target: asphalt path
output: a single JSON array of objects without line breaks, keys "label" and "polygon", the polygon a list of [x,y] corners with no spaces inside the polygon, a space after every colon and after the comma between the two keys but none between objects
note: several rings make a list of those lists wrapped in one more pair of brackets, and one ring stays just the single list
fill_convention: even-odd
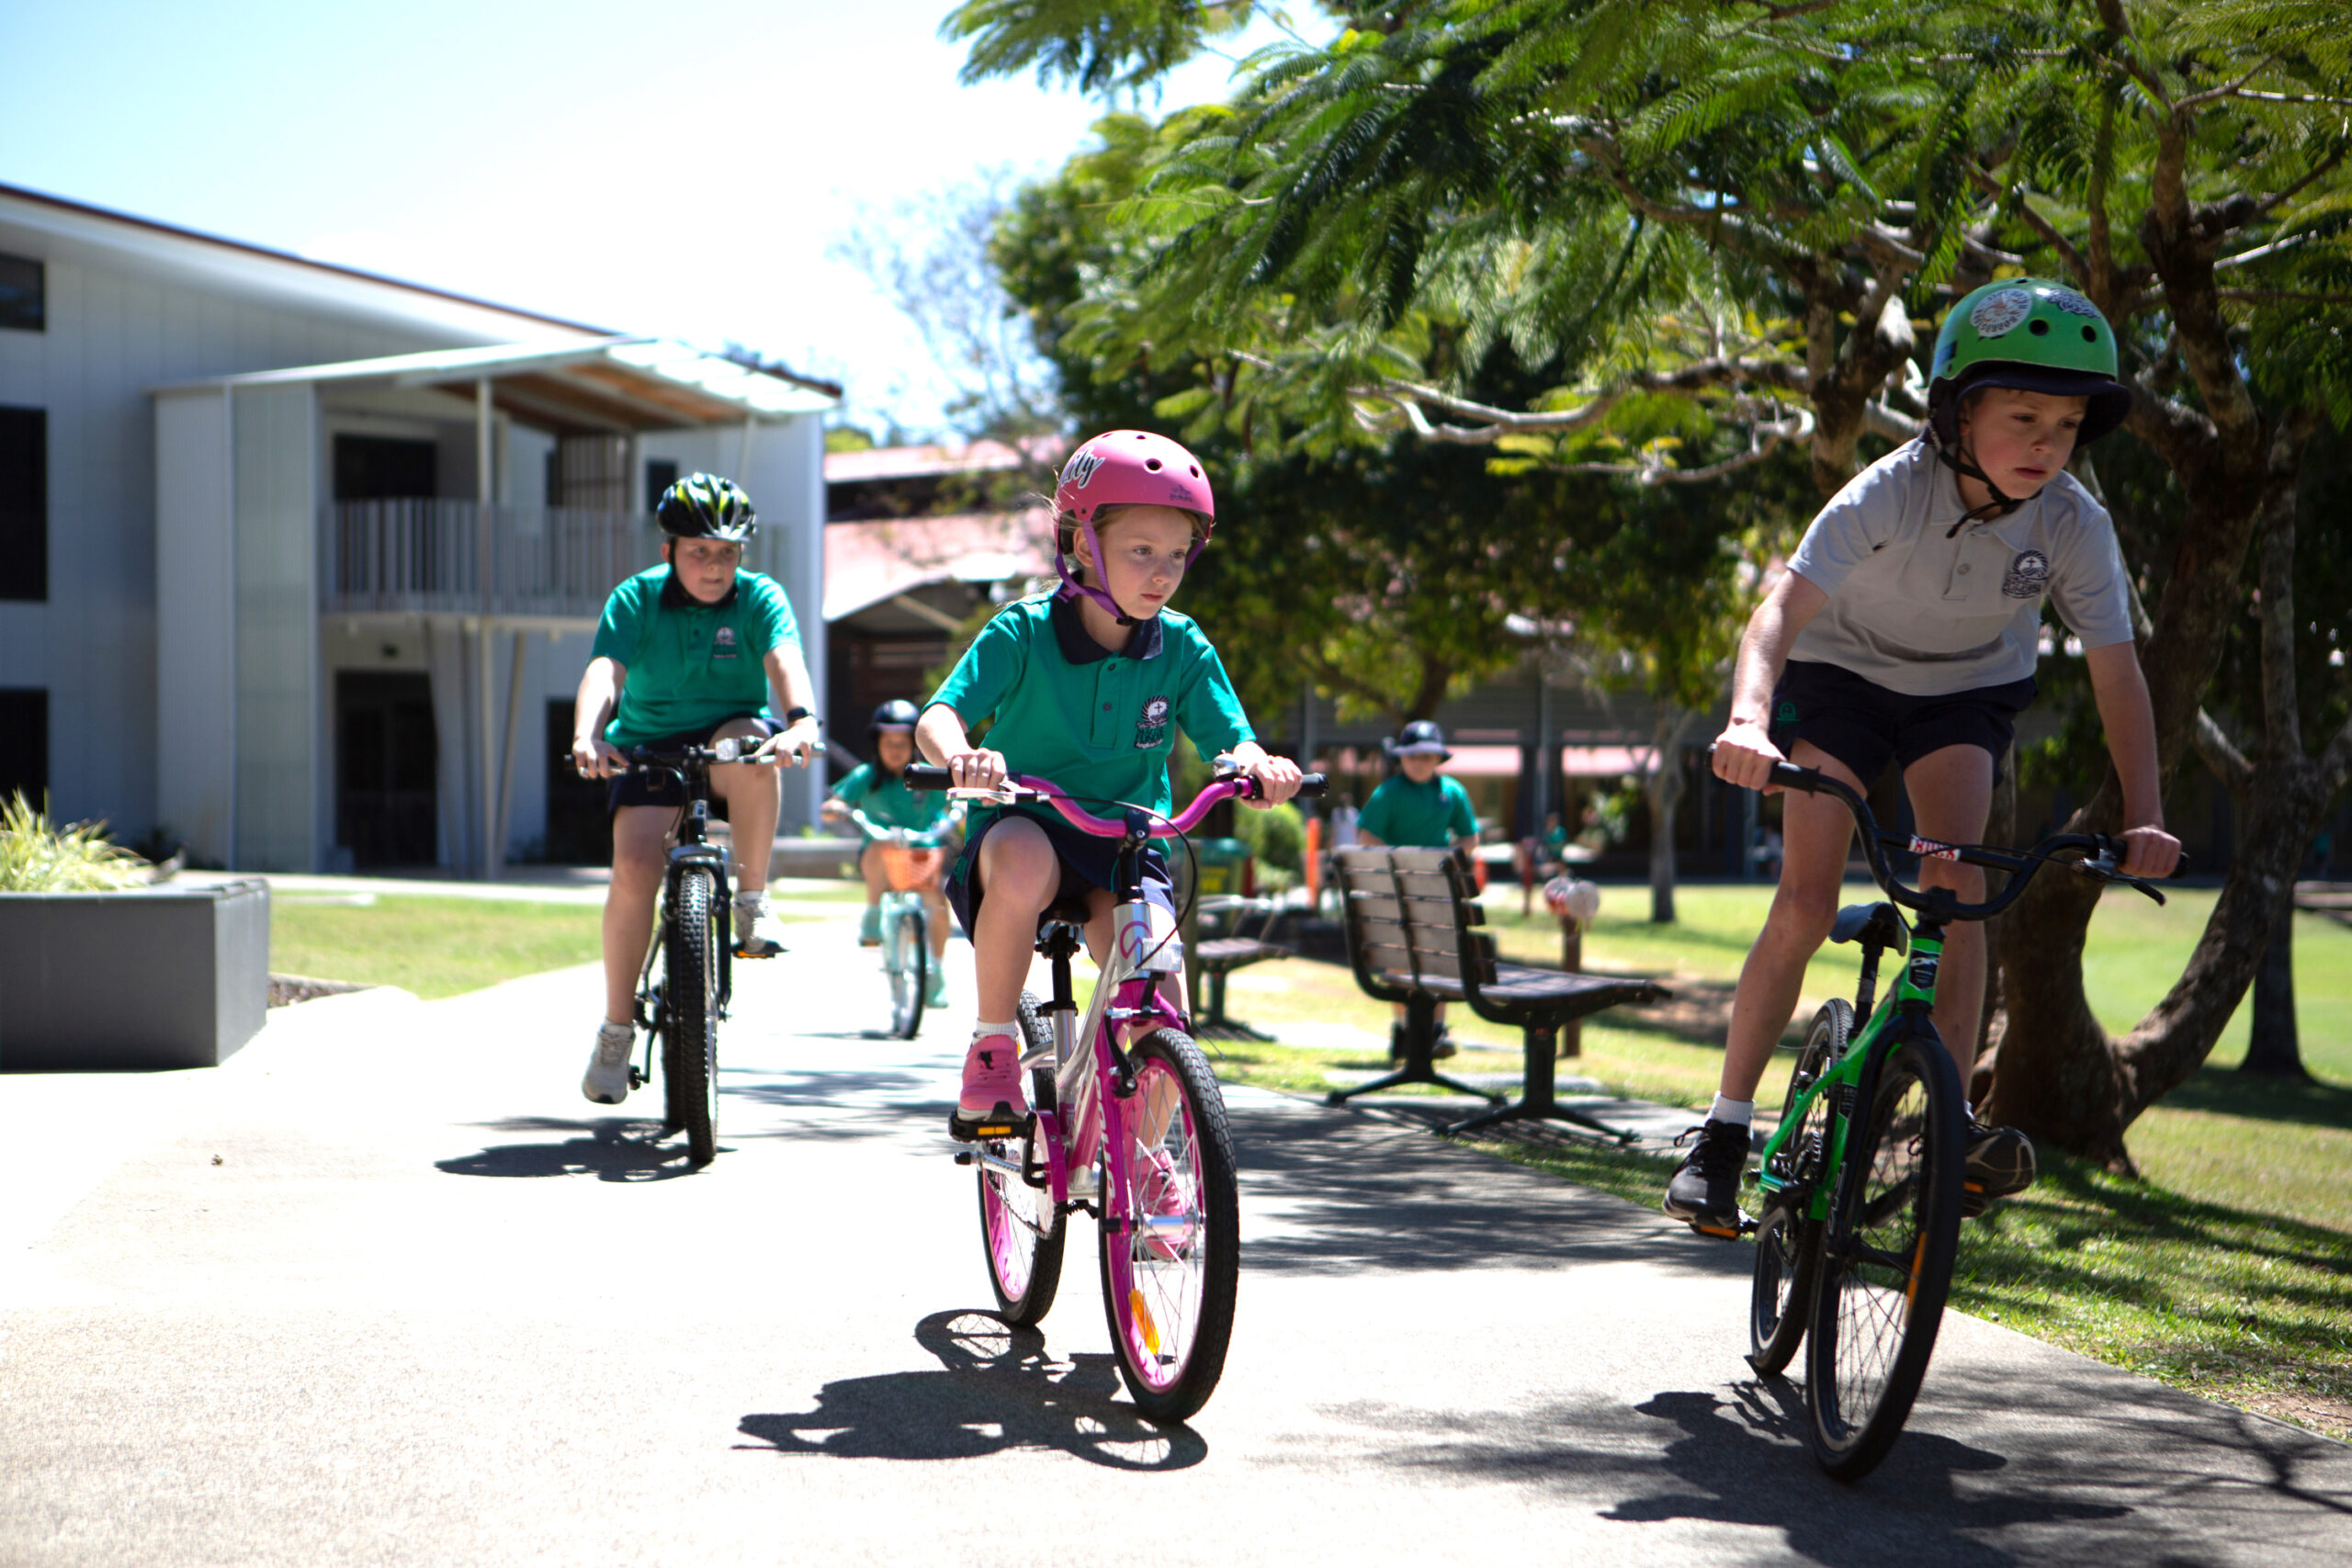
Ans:
[{"label": "asphalt path", "polygon": [[1804,1451],[1798,1386],[1753,1379],[1741,1359],[1747,1257],[1615,1200],[1449,1145],[1393,1116],[1231,1090],[1244,1171],[1244,1267],[1236,1336],[1223,1386],[1189,1428],[1151,1428],[1119,1389],[1081,1219],[1059,1303],[1042,1331],[1010,1332],[989,1315],[972,1185],[940,1131],[961,1052],[960,1009],[911,1044],[876,1039],[881,982],[842,923],[796,928],[793,955],[739,970],[738,1016],[726,1028],[722,1156],[699,1174],[630,1106],[594,1108],[576,1089],[598,999],[594,970],[564,971],[436,1003],[371,992],[282,1009],[254,1044],[210,1073],[0,1076],[8,1201],[0,1211],[0,1564],[98,1564],[992,1562],[2158,1563],[2341,1563],[2352,1559],[2352,1450],[2272,1421],[2196,1400],[1975,1320],[1949,1315],[1923,1401],[1887,1463],[1858,1487],[1820,1477]]}]

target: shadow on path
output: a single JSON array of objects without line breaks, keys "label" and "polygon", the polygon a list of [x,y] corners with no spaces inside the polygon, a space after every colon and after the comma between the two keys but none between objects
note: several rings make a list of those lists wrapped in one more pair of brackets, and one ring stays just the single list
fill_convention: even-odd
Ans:
[{"label": "shadow on path", "polygon": [[809,1412],[746,1415],[738,1429],[759,1441],[738,1448],[859,1459],[921,1460],[966,1459],[1014,1450],[1054,1450],[1108,1468],[1167,1472],[1189,1468],[1207,1457],[1205,1442],[1187,1427],[1153,1427],[1131,1405],[1115,1402],[1119,1378],[1111,1354],[1084,1354],[1057,1361],[1038,1330],[1009,1327],[992,1314],[946,1310],[925,1317],[916,1325],[916,1341],[941,1361],[943,1371],[888,1373],[828,1382]]},{"label": "shadow on path", "polygon": [[481,1124],[501,1134],[571,1134],[560,1141],[492,1145],[476,1154],[435,1162],[435,1168],[446,1173],[474,1177],[537,1178],[592,1175],[601,1180],[619,1182],[658,1180],[692,1174],[684,1142],[662,1143],[662,1128],[659,1121],[616,1117],[586,1121],[524,1117]]}]

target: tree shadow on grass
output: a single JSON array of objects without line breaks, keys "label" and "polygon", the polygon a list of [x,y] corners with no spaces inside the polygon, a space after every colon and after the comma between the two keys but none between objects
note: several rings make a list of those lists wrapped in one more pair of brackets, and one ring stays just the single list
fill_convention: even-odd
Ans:
[{"label": "tree shadow on grass", "polygon": [[2162,1109],[2199,1111],[2261,1121],[2352,1130],[2352,1089],[2323,1081],[2302,1081],[2208,1066],[2158,1100]]},{"label": "tree shadow on grass", "polygon": [[616,1117],[585,1121],[525,1117],[481,1124],[497,1133],[571,1134],[551,1140],[492,1145],[476,1154],[435,1162],[435,1168],[449,1174],[478,1177],[539,1178],[591,1175],[603,1181],[633,1182],[665,1179],[692,1174],[684,1142],[661,1143],[664,1134],[660,1121]]},{"label": "tree shadow on grass", "polygon": [[939,1360],[943,1370],[888,1373],[828,1382],[808,1412],[747,1414],[738,1429],[756,1441],[738,1448],[840,1458],[914,1461],[967,1459],[1012,1450],[1052,1450],[1115,1470],[1170,1471],[1191,1468],[1207,1456],[1206,1443],[1187,1426],[1152,1426],[1134,1406],[1114,1400],[1120,1381],[1112,1355],[1095,1352],[1057,1360],[1037,1329],[1009,1327],[992,1314],[948,1310],[926,1316],[916,1325],[916,1341]]}]

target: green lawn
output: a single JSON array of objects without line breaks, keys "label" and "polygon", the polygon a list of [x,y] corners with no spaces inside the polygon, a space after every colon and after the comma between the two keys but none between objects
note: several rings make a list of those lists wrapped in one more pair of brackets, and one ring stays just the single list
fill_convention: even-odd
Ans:
[{"label": "green lawn", "polygon": [[598,906],[385,894],[368,905],[301,901],[298,895],[273,899],[270,963],[272,972],[371,985],[396,986],[428,999],[452,996],[532,973],[593,962],[599,956],[601,909]]}]

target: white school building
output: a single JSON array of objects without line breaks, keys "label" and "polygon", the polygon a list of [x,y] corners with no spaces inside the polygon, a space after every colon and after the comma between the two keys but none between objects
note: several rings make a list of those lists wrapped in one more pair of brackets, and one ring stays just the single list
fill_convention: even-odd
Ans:
[{"label": "white school building", "polygon": [[[481,874],[545,848],[594,807],[554,763],[602,601],[617,580],[659,559],[650,500],[677,476],[702,468],[736,477],[752,495],[763,525],[748,563],[786,586],[819,693],[827,691],[823,602],[825,499],[821,423],[841,389],[788,372],[437,291],[0,186],[0,795],[21,787],[64,820],[104,817],[126,841],[160,829],[204,860],[239,869],[292,871],[428,863]],[[787,785],[785,832],[813,819],[823,782],[815,772]]]}]

